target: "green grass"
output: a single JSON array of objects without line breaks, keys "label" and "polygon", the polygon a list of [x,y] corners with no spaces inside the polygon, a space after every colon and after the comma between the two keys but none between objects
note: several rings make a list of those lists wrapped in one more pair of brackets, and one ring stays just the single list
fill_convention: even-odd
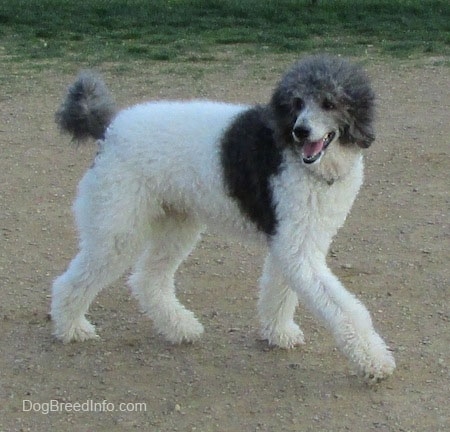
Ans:
[{"label": "green grass", "polygon": [[368,50],[377,54],[401,57],[425,55],[446,56],[450,55],[450,2],[446,0],[320,0],[313,7],[308,0],[78,0],[0,0],[0,36],[4,60],[21,61],[59,59],[94,62],[123,61],[132,59],[165,61],[184,60],[212,61],[229,46],[253,52],[268,51],[281,53],[327,51],[348,54],[359,54]]}]

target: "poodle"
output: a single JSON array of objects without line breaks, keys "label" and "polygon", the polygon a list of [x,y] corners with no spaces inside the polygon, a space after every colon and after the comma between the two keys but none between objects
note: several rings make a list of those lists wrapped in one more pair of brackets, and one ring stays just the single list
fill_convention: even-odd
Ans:
[{"label": "poodle", "polygon": [[81,142],[90,137],[97,139],[99,150],[91,167],[80,182],[74,208],[79,234],[79,252],[64,273],[53,283],[51,312],[55,336],[64,342],[97,338],[94,326],[84,316],[97,293],[135,265],[129,283],[143,310],[153,322],[156,330],[172,343],[193,342],[203,333],[203,325],[177,300],[173,274],[191,251],[205,227],[260,241],[267,245],[268,251],[260,284],[258,308],[262,335],[270,345],[289,348],[305,343],[303,333],[293,318],[299,299],[331,330],[339,348],[360,375],[370,382],[377,382],[389,376],[396,367],[390,350],[375,330],[369,312],[355,296],[348,292],[326,264],[326,255],[333,237],[344,222],[363,181],[363,150],[373,143],[374,93],[361,67],[339,57],[317,55],[300,60],[282,77],[267,104],[251,106],[204,101],[162,101],[143,103],[118,112],[108,90],[100,77],[89,71],[82,72],[69,91],[55,117],[59,127]]}]

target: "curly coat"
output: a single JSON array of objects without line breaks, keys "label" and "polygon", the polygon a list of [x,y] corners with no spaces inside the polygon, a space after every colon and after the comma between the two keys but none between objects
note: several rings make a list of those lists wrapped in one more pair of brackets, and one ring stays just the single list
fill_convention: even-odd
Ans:
[{"label": "curly coat", "polygon": [[374,95],[367,77],[360,67],[338,57],[312,56],[297,62],[284,76],[276,87],[268,104],[253,107],[203,101],[153,102],[137,105],[117,113],[105,85],[98,77],[85,71],[73,85],[57,115],[58,125],[77,139],[91,136],[98,139],[99,153],[80,183],[74,208],[80,239],[80,250],[65,273],[54,281],[51,313],[57,337],[65,342],[97,337],[93,326],[84,316],[96,294],[123,274],[130,266],[134,266],[130,284],[143,309],[153,321],[156,330],[173,343],[197,340],[204,327],[176,298],[174,280],[175,270],[191,251],[204,227],[258,239],[267,245],[268,252],[260,285],[259,313],[262,335],[270,344],[288,348],[304,343],[303,333],[293,319],[298,299],[306,304],[334,335],[338,347],[360,374],[370,381],[377,381],[390,375],[396,366],[391,353],[374,329],[369,312],[358,299],[347,291],[326,264],[326,255],[333,237],[344,222],[363,181],[362,150],[373,142]]}]

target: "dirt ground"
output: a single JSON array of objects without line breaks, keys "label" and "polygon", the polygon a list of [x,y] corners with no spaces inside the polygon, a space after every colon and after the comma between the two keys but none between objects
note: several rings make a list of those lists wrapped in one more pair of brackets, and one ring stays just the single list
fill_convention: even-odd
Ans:
[{"label": "dirt ground", "polygon": [[[370,388],[357,379],[323,327],[301,306],[297,314],[308,343],[292,351],[268,348],[259,338],[256,311],[257,287],[264,249],[207,234],[178,273],[178,288],[182,301],[197,314],[207,330],[201,341],[192,345],[172,346],[155,334],[128,291],[125,278],[98,296],[90,311],[90,319],[96,324],[101,340],[65,345],[54,340],[48,316],[51,281],[63,271],[77,250],[71,207],[77,184],[96,150],[94,145],[78,149],[70,148],[68,139],[58,134],[52,116],[66,87],[78,69],[64,70],[56,64],[39,69],[4,65],[0,94],[0,287],[1,291],[0,314],[0,431],[119,431],[123,430],[223,432],[280,431],[450,431],[450,378],[449,273],[450,69],[439,65],[439,58],[397,62],[371,60],[366,64],[379,97],[376,143],[367,151],[366,182],[348,219],[332,246],[328,262],[347,287],[366,303],[379,330],[394,351],[398,367],[391,379]],[[114,65],[105,65],[103,71],[121,107],[149,98],[206,98],[245,102],[265,102],[280,74],[294,57],[274,57],[240,60],[230,59],[210,64],[133,64],[121,69]]]}]

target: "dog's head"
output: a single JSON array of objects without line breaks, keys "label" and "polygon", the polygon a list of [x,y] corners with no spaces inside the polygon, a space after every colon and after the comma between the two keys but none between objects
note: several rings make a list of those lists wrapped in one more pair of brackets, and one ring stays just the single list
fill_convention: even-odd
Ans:
[{"label": "dog's head", "polygon": [[354,145],[363,148],[369,147],[375,138],[372,126],[374,114],[374,95],[367,77],[360,67],[338,57],[312,56],[297,63],[286,74],[275,89],[270,105],[274,121],[274,128],[279,145],[301,149],[304,164],[311,164],[318,162],[329,146],[335,143],[342,145]]}]

